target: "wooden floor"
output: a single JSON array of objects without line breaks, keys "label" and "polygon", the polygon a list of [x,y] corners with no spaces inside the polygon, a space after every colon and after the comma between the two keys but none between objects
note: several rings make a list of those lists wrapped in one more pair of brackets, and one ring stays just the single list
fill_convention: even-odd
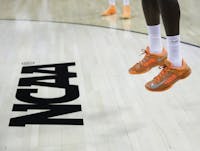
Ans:
[{"label": "wooden floor", "polygon": [[[199,81],[200,69],[198,66],[200,63],[200,48],[189,45],[181,44],[182,50],[185,59],[191,67],[193,71],[191,76],[187,79],[179,82],[171,89],[162,93],[153,93],[145,90],[144,85],[147,81],[152,79],[160,70],[157,68],[146,74],[138,76],[132,76],[128,74],[128,68],[134,63],[142,59],[139,55],[141,48],[145,48],[147,41],[146,35],[126,31],[88,26],[60,23],[24,21],[5,21],[0,21],[0,65],[1,76],[0,81],[0,151],[109,151],[200,151],[200,88]],[[82,112],[59,116],[63,118],[75,117],[73,118],[83,118],[84,122],[84,126],[38,125],[26,125],[26,127],[8,127],[10,118],[33,113],[41,112],[41,110],[24,112],[20,113],[12,112],[13,105],[20,103],[15,97],[18,86],[19,78],[25,76],[21,74],[21,67],[29,65],[38,65],[58,63],[64,63],[67,62],[75,62],[76,66],[70,68],[70,71],[77,72],[78,77],[70,81],[71,84],[75,84],[79,86],[80,96],[74,103],[82,105]],[[39,93],[33,95],[51,98],[52,97],[63,95],[63,91],[59,89],[47,88],[39,87]]]},{"label": "wooden floor", "polygon": [[[127,30],[137,31],[146,33],[146,28],[145,23],[144,16],[142,11],[141,0],[130,0],[132,8],[132,14],[133,16],[131,20],[121,20],[120,17],[122,9],[122,0],[117,0],[118,14],[114,16],[110,17],[103,18],[99,15],[107,8],[108,4],[107,0],[45,0],[0,0],[0,19],[4,19],[31,20],[55,21],[62,22],[69,22],[93,25],[111,27]],[[196,6],[200,6],[200,0],[179,0],[180,5],[181,9],[181,37],[183,41],[193,43],[191,44],[200,45],[200,29],[199,31],[200,23],[200,19],[199,8]],[[163,27],[162,32],[163,36],[166,36]]]}]

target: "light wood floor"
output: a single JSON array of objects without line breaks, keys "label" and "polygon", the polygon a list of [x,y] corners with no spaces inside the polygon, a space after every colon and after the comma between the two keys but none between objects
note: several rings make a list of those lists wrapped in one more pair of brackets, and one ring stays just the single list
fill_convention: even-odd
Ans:
[{"label": "light wood floor", "polygon": [[[153,78],[160,71],[157,68],[146,74],[138,76],[132,76],[128,74],[128,68],[134,63],[142,59],[139,55],[141,48],[145,48],[148,39],[145,35],[124,31],[87,26],[67,24],[21,21],[0,21],[0,40],[0,69],[1,73],[0,84],[0,151],[104,151],[200,151],[200,99],[200,88],[199,81],[200,69],[198,66],[200,63],[200,49],[192,46],[183,44],[181,45],[184,58],[193,70],[192,74],[188,79],[178,82],[171,90],[161,93],[156,93],[148,92],[144,87],[145,82]],[[18,103],[15,97],[17,86],[19,81],[22,63],[27,62],[34,62],[35,65],[53,63],[60,63],[74,61],[76,62],[76,66],[70,70],[77,72],[78,77],[71,82],[79,85],[80,91],[80,98],[76,101],[82,105],[83,111],[79,113],[72,114],[73,117],[82,117],[84,120],[84,126],[52,126],[30,125],[23,128],[13,127],[8,127],[10,118],[19,114],[12,112],[13,103]],[[54,94],[59,95],[63,91],[48,89],[40,89],[40,94],[49,97]]]},{"label": "light wood floor", "polygon": [[[125,21],[119,18],[121,11],[122,6],[121,4],[121,0],[117,0],[118,14],[115,16],[103,18],[100,15],[105,8],[106,10],[107,4],[107,0],[0,0],[0,19],[10,19],[41,20],[45,20],[64,22],[71,22],[76,23],[89,24],[101,26],[112,27],[121,29],[137,31],[146,33],[146,28],[143,14],[141,4],[141,0],[131,0],[132,11],[133,17],[131,20]],[[198,6],[200,6],[200,0],[179,0],[181,8],[181,37],[183,41],[192,43],[193,44],[200,45],[200,29],[199,31],[200,23],[200,19],[199,10]],[[162,30],[163,36],[165,36],[164,28]]]}]

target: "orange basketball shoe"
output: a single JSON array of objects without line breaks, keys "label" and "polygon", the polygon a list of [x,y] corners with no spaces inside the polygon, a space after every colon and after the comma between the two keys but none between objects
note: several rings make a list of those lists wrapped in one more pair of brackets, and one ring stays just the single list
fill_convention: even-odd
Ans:
[{"label": "orange basketball shoe", "polygon": [[116,14],[117,10],[116,11],[116,6],[114,5],[110,5],[102,14],[102,16],[107,16],[111,15]]},{"label": "orange basketball shoe", "polygon": [[191,74],[191,70],[189,66],[188,66],[184,60],[182,62],[182,66],[180,67],[173,67],[172,63],[170,61],[166,60],[164,66],[160,67],[163,68],[161,72],[151,81],[147,83],[146,84],[145,86],[148,90],[153,91],[163,91],[168,89],[173,86],[173,84],[179,80],[183,79],[187,77]]},{"label": "orange basketball shoe", "polygon": [[150,69],[156,66],[160,66],[165,64],[164,63],[167,58],[167,52],[164,48],[162,52],[163,53],[157,54],[150,53],[150,49],[148,46],[145,51],[144,49],[144,51],[145,55],[143,59],[138,63],[137,63],[130,68],[129,71],[130,74],[141,74],[146,72],[150,70],[152,70]]},{"label": "orange basketball shoe", "polygon": [[131,10],[130,5],[124,5],[123,8],[123,12],[121,18],[124,19],[130,19],[131,17]]}]

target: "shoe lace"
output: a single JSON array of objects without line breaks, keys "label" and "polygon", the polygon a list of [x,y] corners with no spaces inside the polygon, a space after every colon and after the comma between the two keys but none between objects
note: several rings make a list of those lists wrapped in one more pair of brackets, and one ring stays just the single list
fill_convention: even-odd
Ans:
[{"label": "shoe lace", "polygon": [[147,54],[148,53],[146,49],[141,49],[140,56],[144,54]]},{"label": "shoe lace", "polygon": [[146,60],[147,60],[149,56],[149,52],[145,49],[141,49],[140,56],[145,54],[145,56],[142,60],[137,63],[138,64],[144,64],[142,63],[146,62]]},{"label": "shoe lace", "polygon": [[169,68],[165,63],[163,66],[159,66],[159,69],[163,70],[155,77],[154,76],[154,81],[157,82],[159,82],[167,72],[168,72]]}]

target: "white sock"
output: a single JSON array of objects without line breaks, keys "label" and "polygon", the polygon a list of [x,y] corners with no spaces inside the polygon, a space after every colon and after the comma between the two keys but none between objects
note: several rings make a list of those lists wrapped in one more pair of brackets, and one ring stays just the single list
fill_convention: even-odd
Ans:
[{"label": "white sock", "polygon": [[160,23],[159,25],[147,26],[148,30],[148,37],[150,45],[150,52],[153,53],[161,53],[162,51],[161,35],[160,28]]},{"label": "white sock", "polygon": [[168,56],[168,60],[176,67],[181,67],[182,65],[182,56],[180,50],[180,35],[175,35],[177,36],[167,36],[167,42]]},{"label": "white sock", "polygon": [[115,5],[115,0],[109,0],[109,5]]},{"label": "white sock", "polygon": [[123,5],[130,5],[130,0],[123,0]]}]

